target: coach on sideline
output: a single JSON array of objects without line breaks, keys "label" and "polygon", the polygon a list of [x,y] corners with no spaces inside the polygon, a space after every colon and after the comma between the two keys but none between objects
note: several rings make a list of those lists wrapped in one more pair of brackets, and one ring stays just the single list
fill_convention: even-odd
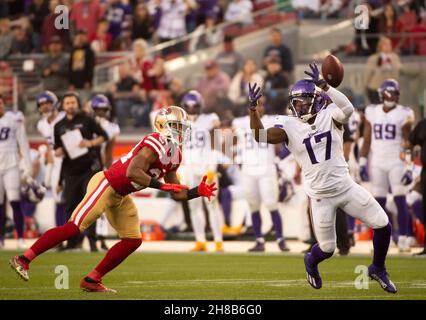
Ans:
[{"label": "coach on sideline", "polygon": [[[64,184],[64,195],[66,211],[68,219],[76,207],[83,199],[86,191],[86,187],[93,174],[103,169],[102,168],[99,146],[108,139],[107,133],[99,126],[93,118],[85,114],[81,109],[81,102],[79,96],[76,93],[70,92],[64,94],[60,105],[67,116],[54,125],[54,144],[55,154],[63,158],[61,178]],[[97,251],[96,242],[95,223],[92,228],[87,230],[91,251]],[[85,236],[69,240],[67,245],[67,249],[76,248],[82,241]],[[75,141],[80,141],[77,146]]]},{"label": "coach on sideline", "polygon": [[[421,147],[421,160],[422,164],[421,179],[421,191],[422,195],[423,215],[423,223],[426,230],[426,119],[422,119],[415,127],[410,134],[409,139],[409,143],[412,145],[407,147],[412,147],[418,145]],[[426,237],[424,243],[424,250],[416,254],[420,256],[426,256]]]}]

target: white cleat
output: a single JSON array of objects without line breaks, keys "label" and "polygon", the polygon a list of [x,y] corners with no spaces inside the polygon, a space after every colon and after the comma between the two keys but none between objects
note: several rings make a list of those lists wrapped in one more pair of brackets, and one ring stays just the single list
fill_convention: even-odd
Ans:
[{"label": "white cleat", "polygon": [[406,236],[399,236],[398,239],[398,248],[400,253],[404,253],[412,251],[411,250],[411,249],[408,242],[409,238]]},{"label": "white cleat", "polygon": [[19,238],[17,244],[17,249],[19,250],[23,250],[27,249],[27,246],[24,239],[23,238]]}]

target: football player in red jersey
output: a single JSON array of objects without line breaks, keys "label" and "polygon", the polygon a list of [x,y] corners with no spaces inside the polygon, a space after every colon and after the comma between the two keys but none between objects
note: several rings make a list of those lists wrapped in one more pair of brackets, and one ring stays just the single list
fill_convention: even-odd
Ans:
[{"label": "football player in red jersey", "polygon": [[[170,192],[174,200],[189,200],[199,197],[206,197],[210,200],[216,190],[215,183],[207,184],[205,176],[197,187],[190,189],[184,185],[180,185],[176,172],[180,164],[181,158],[181,147],[185,133],[190,126],[187,113],[181,107],[171,106],[159,111],[155,119],[155,133],[148,135],[137,144],[128,154],[117,161],[107,170],[97,173],[90,179],[85,197],[75,210],[70,219],[65,225],[48,230],[22,255],[13,257],[9,262],[11,266],[23,280],[29,281],[28,271],[30,262],[39,255],[53,247],[85,230],[105,212],[108,220],[112,226],[117,232],[121,240],[111,247],[102,261],[80,282],[80,286],[83,290],[93,292],[116,292],[102,285],[102,277],[117,266],[141,245],[141,236],[137,209],[130,195],[131,193],[148,187]],[[165,183],[159,182],[164,177]]]}]

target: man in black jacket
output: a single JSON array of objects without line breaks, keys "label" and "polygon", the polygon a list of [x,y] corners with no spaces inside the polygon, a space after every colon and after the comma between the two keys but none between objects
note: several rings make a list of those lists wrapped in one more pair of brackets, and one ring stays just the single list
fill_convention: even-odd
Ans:
[{"label": "man in black jacket", "polygon": [[79,89],[90,89],[92,85],[93,76],[95,63],[95,55],[88,42],[86,30],[78,30],[75,35],[73,43],[73,46],[70,57],[69,72],[70,90]]},{"label": "man in black jacket", "polygon": [[[63,158],[62,170],[61,174],[64,187],[65,206],[68,217],[70,217],[75,208],[81,201],[85,194],[87,184],[94,173],[102,169],[99,147],[104,141],[108,140],[107,134],[96,122],[93,118],[85,114],[81,110],[81,105],[79,97],[74,93],[70,92],[65,94],[62,100],[62,107],[67,115],[54,126],[54,144],[55,154]],[[92,229],[88,230],[88,234],[91,250],[96,252],[96,246],[95,223]],[[83,239],[81,238],[68,242],[67,248],[73,248]],[[73,145],[77,140],[81,140],[78,145]]]},{"label": "man in black jacket", "polygon": [[[421,160],[422,164],[421,179],[421,187],[423,210],[423,223],[426,230],[426,119],[422,119],[415,127],[411,133],[409,137],[409,141],[411,145],[407,147],[412,147],[417,145],[421,147]],[[415,255],[422,256],[426,256],[426,237],[424,243],[424,249],[420,252]]]}]

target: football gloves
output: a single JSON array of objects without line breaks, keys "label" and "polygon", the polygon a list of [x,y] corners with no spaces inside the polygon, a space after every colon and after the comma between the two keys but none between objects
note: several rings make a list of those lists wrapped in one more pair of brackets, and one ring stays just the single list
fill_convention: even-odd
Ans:
[{"label": "football gloves", "polygon": [[310,66],[311,72],[305,71],[304,73],[310,77],[312,78],[312,80],[316,86],[321,88],[322,89],[326,89],[328,85],[328,83],[322,77],[318,68],[317,64],[315,62],[308,65]]},{"label": "football gloves", "polygon": [[207,175],[205,175],[202,179],[202,180],[197,189],[198,195],[203,197],[207,197],[210,202],[210,198],[215,196],[214,191],[219,190],[215,187],[216,183],[215,182],[213,183],[206,183],[207,177]]},{"label": "football gloves", "polygon": [[256,108],[258,101],[261,97],[262,95],[260,91],[261,91],[261,88],[257,86],[257,83],[254,83],[252,87],[250,83],[249,84],[249,91],[248,95],[249,103],[249,109],[253,110]]}]

